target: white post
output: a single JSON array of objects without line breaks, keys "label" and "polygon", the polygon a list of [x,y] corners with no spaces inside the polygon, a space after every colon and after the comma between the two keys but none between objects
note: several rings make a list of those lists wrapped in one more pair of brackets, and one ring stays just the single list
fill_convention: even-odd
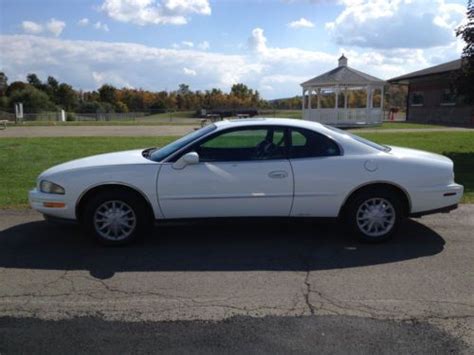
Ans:
[{"label": "white post", "polygon": [[335,92],[335,117],[336,123],[338,120],[338,106],[339,90],[339,85],[336,85]]},{"label": "white post", "polygon": [[15,106],[15,114],[16,120],[22,120],[23,118],[23,104],[21,103],[15,103],[14,108]]},{"label": "white post", "polygon": [[61,122],[65,122],[66,121],[66,117],[65,110],[61,110],[60,113],[60,120]]},{"label": "white post", "polygon": [[317,120],[318,122],[322,122],[321,105],[321,88],[318,88],[317,91]]}]

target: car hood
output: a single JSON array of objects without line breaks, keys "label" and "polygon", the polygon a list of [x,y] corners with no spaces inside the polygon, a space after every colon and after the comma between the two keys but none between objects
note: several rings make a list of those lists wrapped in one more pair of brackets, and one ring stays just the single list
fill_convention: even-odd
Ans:
[{"label": "car hood", "polygon": [[110,153],[102,154],[74,160],[61,164],[55,166],[43,172],[40,177],[42,177],[66,171],[88,168],[122,165],[140,164],[138,165],[147,164],[156,164],[156,163],[142,156],[143,149],[136,149],[138,150],[133,150]]},{"label": "car hood", "polygon": [[394,146],[389,146],[391,149],[389,153],[399,158],[413,158],[423,160],[428,160],[436,162],[452,164],[452,160],[447,157],[442,155],[415,149],[406,148]]}]

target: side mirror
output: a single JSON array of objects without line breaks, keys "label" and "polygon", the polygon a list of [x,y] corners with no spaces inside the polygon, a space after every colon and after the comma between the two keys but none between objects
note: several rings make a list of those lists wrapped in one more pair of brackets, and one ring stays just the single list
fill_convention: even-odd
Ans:
[{"label": "side mirror", "polygon": [[188,153],[187,153],[181,157],[173,164],[173,168],[178,169],[182,169],[188,165],[194,165],[199,163],[199,157],[198,153],[194,152],[190,152]]}]

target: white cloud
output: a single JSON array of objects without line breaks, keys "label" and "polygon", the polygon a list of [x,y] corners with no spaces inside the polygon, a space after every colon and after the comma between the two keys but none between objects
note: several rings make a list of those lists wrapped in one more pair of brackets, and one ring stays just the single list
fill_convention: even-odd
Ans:
[{"label": "white cloud", "polygon": [[66,23],[62,21],[51,18],[46,24],[46,29],[52,34],[57,37],[61,34],[66,26]]},{"label": "white cloud", "polygon": [[87,18],[83,18],[76,23],[80,26],[87,26],[89,23],[89,19]]},{"label": "white cloud", "polygon": [[194,47],[194,43],[190,41],[183,41],[181,42],[184,47],[192,48]]},{"label": "white cloud", "polygon": [[298,20],[293,21],[289,23],[288,22],[288,27],[296,29],[305,28],[311,28],[315,27],[314,23],[302,17]]},{"label": "white cloud", "polygon": [[428,48],[448,45],[455,41],[455,29],[465,18],[466,8],[459,4],[448,3],[444,0],[394,0],[390,1],[380,0],[342,0],[345,8],[334,21],[326,24],[327,29],[337,44],[353,46],[377,48]]},{"label": "white cloud", "polygon": [[317,51],[311,51],[290,47],[285,48],[271,47],[267,47],[267,38],[265,37],[263,29],[259,28],[254,28],[248,40],[248,48],[257,54],[266,61],[275,63],[280,62],[292,63],[293,65],[298,64],[311,64],[315,62],[324,63],[331,63],[335,61],[336,56],[328,53]]},{"label": "white cloud", "polygon": [[[103,83],[108,82],[117,86],[131,86],[152,90],[175,89],[180,82],[188,82],[193,89],[209,89],[213,87],[228,89],[236,82],[252,82],[263,69],[261,64],[255,63],[244,56],[205,52],[189,49],[178,50],[153,47],[132,43],[67,40],[55,38],[25,35],[0,35],[0,51],[2,55],[2,69],[11,77],[25,77],[27,73],[35,72],[42,78],[52,74],[62,81],[68,82],[76,88],[95,89]],[[185,74],[183,67],[189,69]],[[192,75],[193,70],[197,75]],[[192,63],[192,69],[188,66]]]},{"label": "white cloud", "polygon": [[104,0],[101,9],[110,17],[118,21],[124,22],[128,22],[140,25],[147,25],[151,24],[158,25],[166,24],[179,25],[185,25],[189,20],[189,16],[194,14],[201,15],[211,15],[211,8],[208,0],[163,0],[159,1],[151,0]]},{"label": "white cloud", "polygon": [[183,68],[183,72],[185,75],[192,76],[196,76],[197,74],[198,73],[194,70],[186,67]]},{"label": "white cloud", "polygon": [[202,50],[208,50],[210,47],[210,43],[207,41],[202,41],[204,42],[200,42],[197,46],[197,48],[201,49]]},{"label": "white cloud", "polygon": [[0,35],[0,53],[2,53],[2,69],[11,78],[24,78],[27,73],[35,72],[42,78],[53,75],[62,81],[70,83],[76,88],[95,89],[103,83],[154,90],[176,89],[179,83],[188,83],[193,90],[203,90],[215,87],[227,90],[235,83],[242,82],[260,91],[263,97],[268,98],[290,97],[301,93],[300,83],[336,67],[338,58],[342,52],[348,57],[350,66],[380,78],[386,79],[458,58],[462,47],[458,40],[447,45],[433,48],[406,48],[378,49],[356,48],[352,46],[342,46],[331,52],[306,50],[299,48],[273,46],[261,28],[257,28],[252,31],[248,41],[248,49],[242,49],[243,54],[237,55],[225,54],[202,50],[200,43],[193,42],[193,48],[182,43],[176,44],[174,49],[153,47],[135,43],[65,40],[56,38],[27,35]]},{"label": "white cloud", "polygon": [[106,32],[109,32],[109,28],[107,24],[102,23],[99,21],[94,24],[94,28],[98,30],[102,30]]},{"label": "white cloud", "polygon": [[174,43],[172,44],[172,48],[177,49],[181,49],[185,48],[189,49],[194,47],[194,42],[190,41],[182,41],[179,43]]},{"label": "white cloud", "polygon": [[43,31],[43,27],[42,25],[32,21],[23,21],[21,26],[24,32],[32,34],[38,34],[42,32]]},{"label": "white cloud", "polygon": [[266,37],[264,35],[264,30],[260,28],[256,28],[252,30],[252,33],[248,40],[248,45],[250,49],[259,53],[264,53],[267,49],[266,43],[267,41]]}]

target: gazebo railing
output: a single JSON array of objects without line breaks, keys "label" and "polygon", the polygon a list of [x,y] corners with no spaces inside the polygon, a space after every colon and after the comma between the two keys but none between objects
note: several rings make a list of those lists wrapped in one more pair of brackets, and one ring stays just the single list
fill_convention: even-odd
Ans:
[{"label": "gazebo railing", "polygon": [[371,108],[369,109],[365,108],[343,109],[323,108],[317,109],[305,109],[303,112],[303,119],[336,126],[350,126],[373,125],[381,124],[383,121],[383,112],[381,108]]}]

